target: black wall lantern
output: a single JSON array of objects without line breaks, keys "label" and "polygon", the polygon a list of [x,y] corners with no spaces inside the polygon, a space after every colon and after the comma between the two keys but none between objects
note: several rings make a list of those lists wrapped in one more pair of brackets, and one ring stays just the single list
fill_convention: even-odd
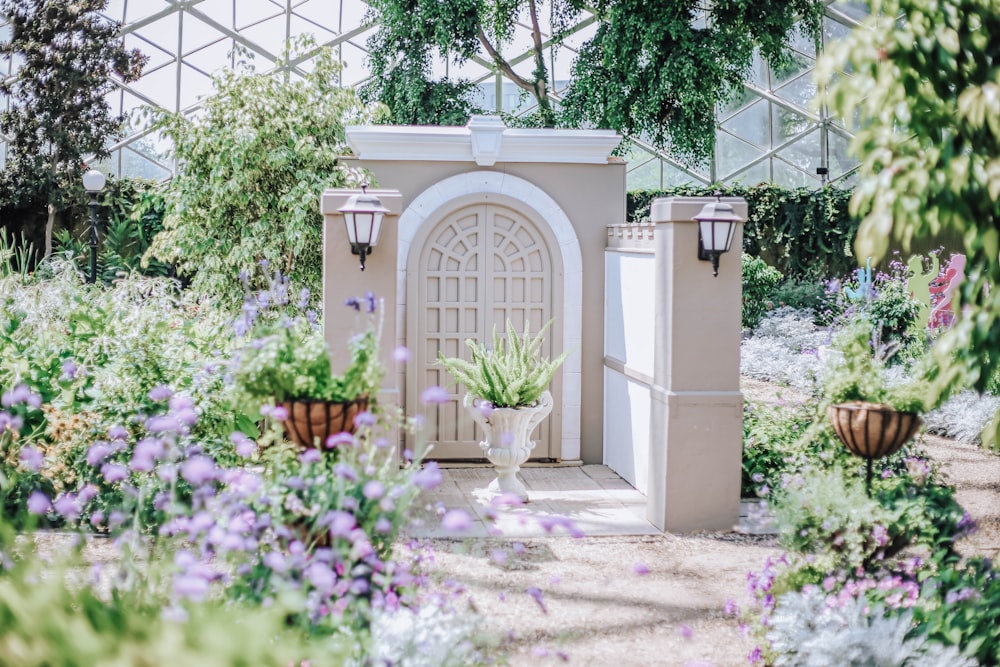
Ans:
[{"label": "black wall lantern", "polygon": [[699,234],[698,259],[704,261],[712,261],[713,275],[717,277],[720,255],[729,251],[735,232],[736,224],[743,220],[734,213],[732,205],[720,201],[722,193],[717,191],[715,195],[716,201],[705,204],[702,209],[693,219],[699,223]]},{"label": "black wall lantern", "polygon": [[382,205],[378,197],[365,191],[367,186],[363,185],[361,194],[352,195],[344,205],[337,210],[343,214],[352,253],[360,256],[361,271],[364,270],[366,256],[370,255],[373,247],[377,245],[384,215],[390,211]]}]

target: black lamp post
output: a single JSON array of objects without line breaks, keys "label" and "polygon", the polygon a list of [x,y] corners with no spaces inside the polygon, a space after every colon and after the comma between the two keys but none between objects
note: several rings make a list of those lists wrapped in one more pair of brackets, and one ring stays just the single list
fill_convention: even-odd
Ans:
[{"label": "black lamp post", "polygon": [[371,254],[371,249],[377,244],[381,228],[382,219],[389,210],[385,207],[377,196],[366,193],[366,186],[362,185],[362,194],[351,196],[345,205],[338,209],[344,216],[346,230],[353,254],[360,256],[360,268],[364,271],[366,256]]},{"label": "black lamp post", "polygon": [[700,212],[692,218],[699,223],[699,238],[698,259],[705,261],[712,261],[713,275],[717,277],[720,255],[729,251],[734,235],[737,222],[741,221],[730,204],[721,202],[721,192],[716,191],[716,201],[705,204]]},{"label": "black lamp post", "polygon": [[98,231],[97,215],[98,197],[106,183],[106,178],[103,173],[95,169],[91,169],[83,175],[83,184],[90,197],[89,203],[90,225],[90,272],[88,278],[89,283],[96,283],[97,261]]}]

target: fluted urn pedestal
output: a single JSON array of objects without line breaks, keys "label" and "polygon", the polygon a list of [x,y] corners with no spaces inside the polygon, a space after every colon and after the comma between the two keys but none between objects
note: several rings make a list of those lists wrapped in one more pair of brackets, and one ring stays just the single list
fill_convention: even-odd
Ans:
[{"label": "fluted urn pedestal", "polygon": [[528,493],[523,483],[517,475],[522,464],[526,462],[536,444],[530,437],[533,431],[552,410],[553,402],[550,392],[545,391],[540,397],[536,405],[516,408],[493,408],[481,399],[469,395],[465,395],[464,404],[474,420],[484,429],[486,439],[480,443],[486,457],[496,468],[497,478],[490,483],[487,490],[495,494],[514,494],[524,502],[528,502]]}]

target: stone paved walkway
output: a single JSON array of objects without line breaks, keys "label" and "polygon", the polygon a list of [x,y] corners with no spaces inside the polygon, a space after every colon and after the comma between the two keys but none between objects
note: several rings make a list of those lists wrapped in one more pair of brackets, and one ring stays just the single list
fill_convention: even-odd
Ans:
[{"label": "stone paved walkway", "polygon": [[[573,467],[528,467],[521,470],[520,475],[528,490],[530,501],[523,506],[494,508],[485,489],[496,473],[490,467],[448,468],[442,470],[443,482],[436,490],[425,493],[423,501],[430,506],[465,510],[474,520],[471,529],[459,532],[446,530],[433,512],[424,511],[419,517],[420,523],[410,531],[411,536],[425,538],[473,538],[499,536],[518,539],[567,533],[562,519],[569,519],[574,527],[589,536],[659,535],[660,531],[646,520],[646,497],[605,465],[584,465]],[[738,533],[765,534],[771,532],[770,527],[761,521],[748,503],[742,503]]]}]

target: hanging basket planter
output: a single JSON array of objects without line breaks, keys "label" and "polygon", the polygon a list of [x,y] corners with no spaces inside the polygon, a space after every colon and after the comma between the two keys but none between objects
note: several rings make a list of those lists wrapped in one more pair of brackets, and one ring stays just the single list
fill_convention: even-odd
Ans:
[{"label": "hanging basket planter", "polygon": [[323,447],[330,436],[345,432],[353,434],[355,430],[355,418],[358,414],[367,410],[369,401],[366,396],[345,402],[334,402],[318,400],[289,400],[280,404],[288,411],[288,417],[282,423],[288,438],[303,448]]},{"label": "hanging basket planter", "polygon": [[915,435],[922,424],[921,418],[915,412],[902,412],[885,405],[860,401],[856,402],[829,405],[827,412],[828,416],[838,437],[851,452],[858,456],[869,460],[882,458],[896,452]]},{"label": "hanging basket planter", "polygon": [[899,411],[887,405],[861,401],[829,405],[827,414],[839,439],[854,454],[866,460],[866,489],[870,497],[873,474],[873,461],[895,453],[914,436],[922,424],[922,420],[917,413]]}]

